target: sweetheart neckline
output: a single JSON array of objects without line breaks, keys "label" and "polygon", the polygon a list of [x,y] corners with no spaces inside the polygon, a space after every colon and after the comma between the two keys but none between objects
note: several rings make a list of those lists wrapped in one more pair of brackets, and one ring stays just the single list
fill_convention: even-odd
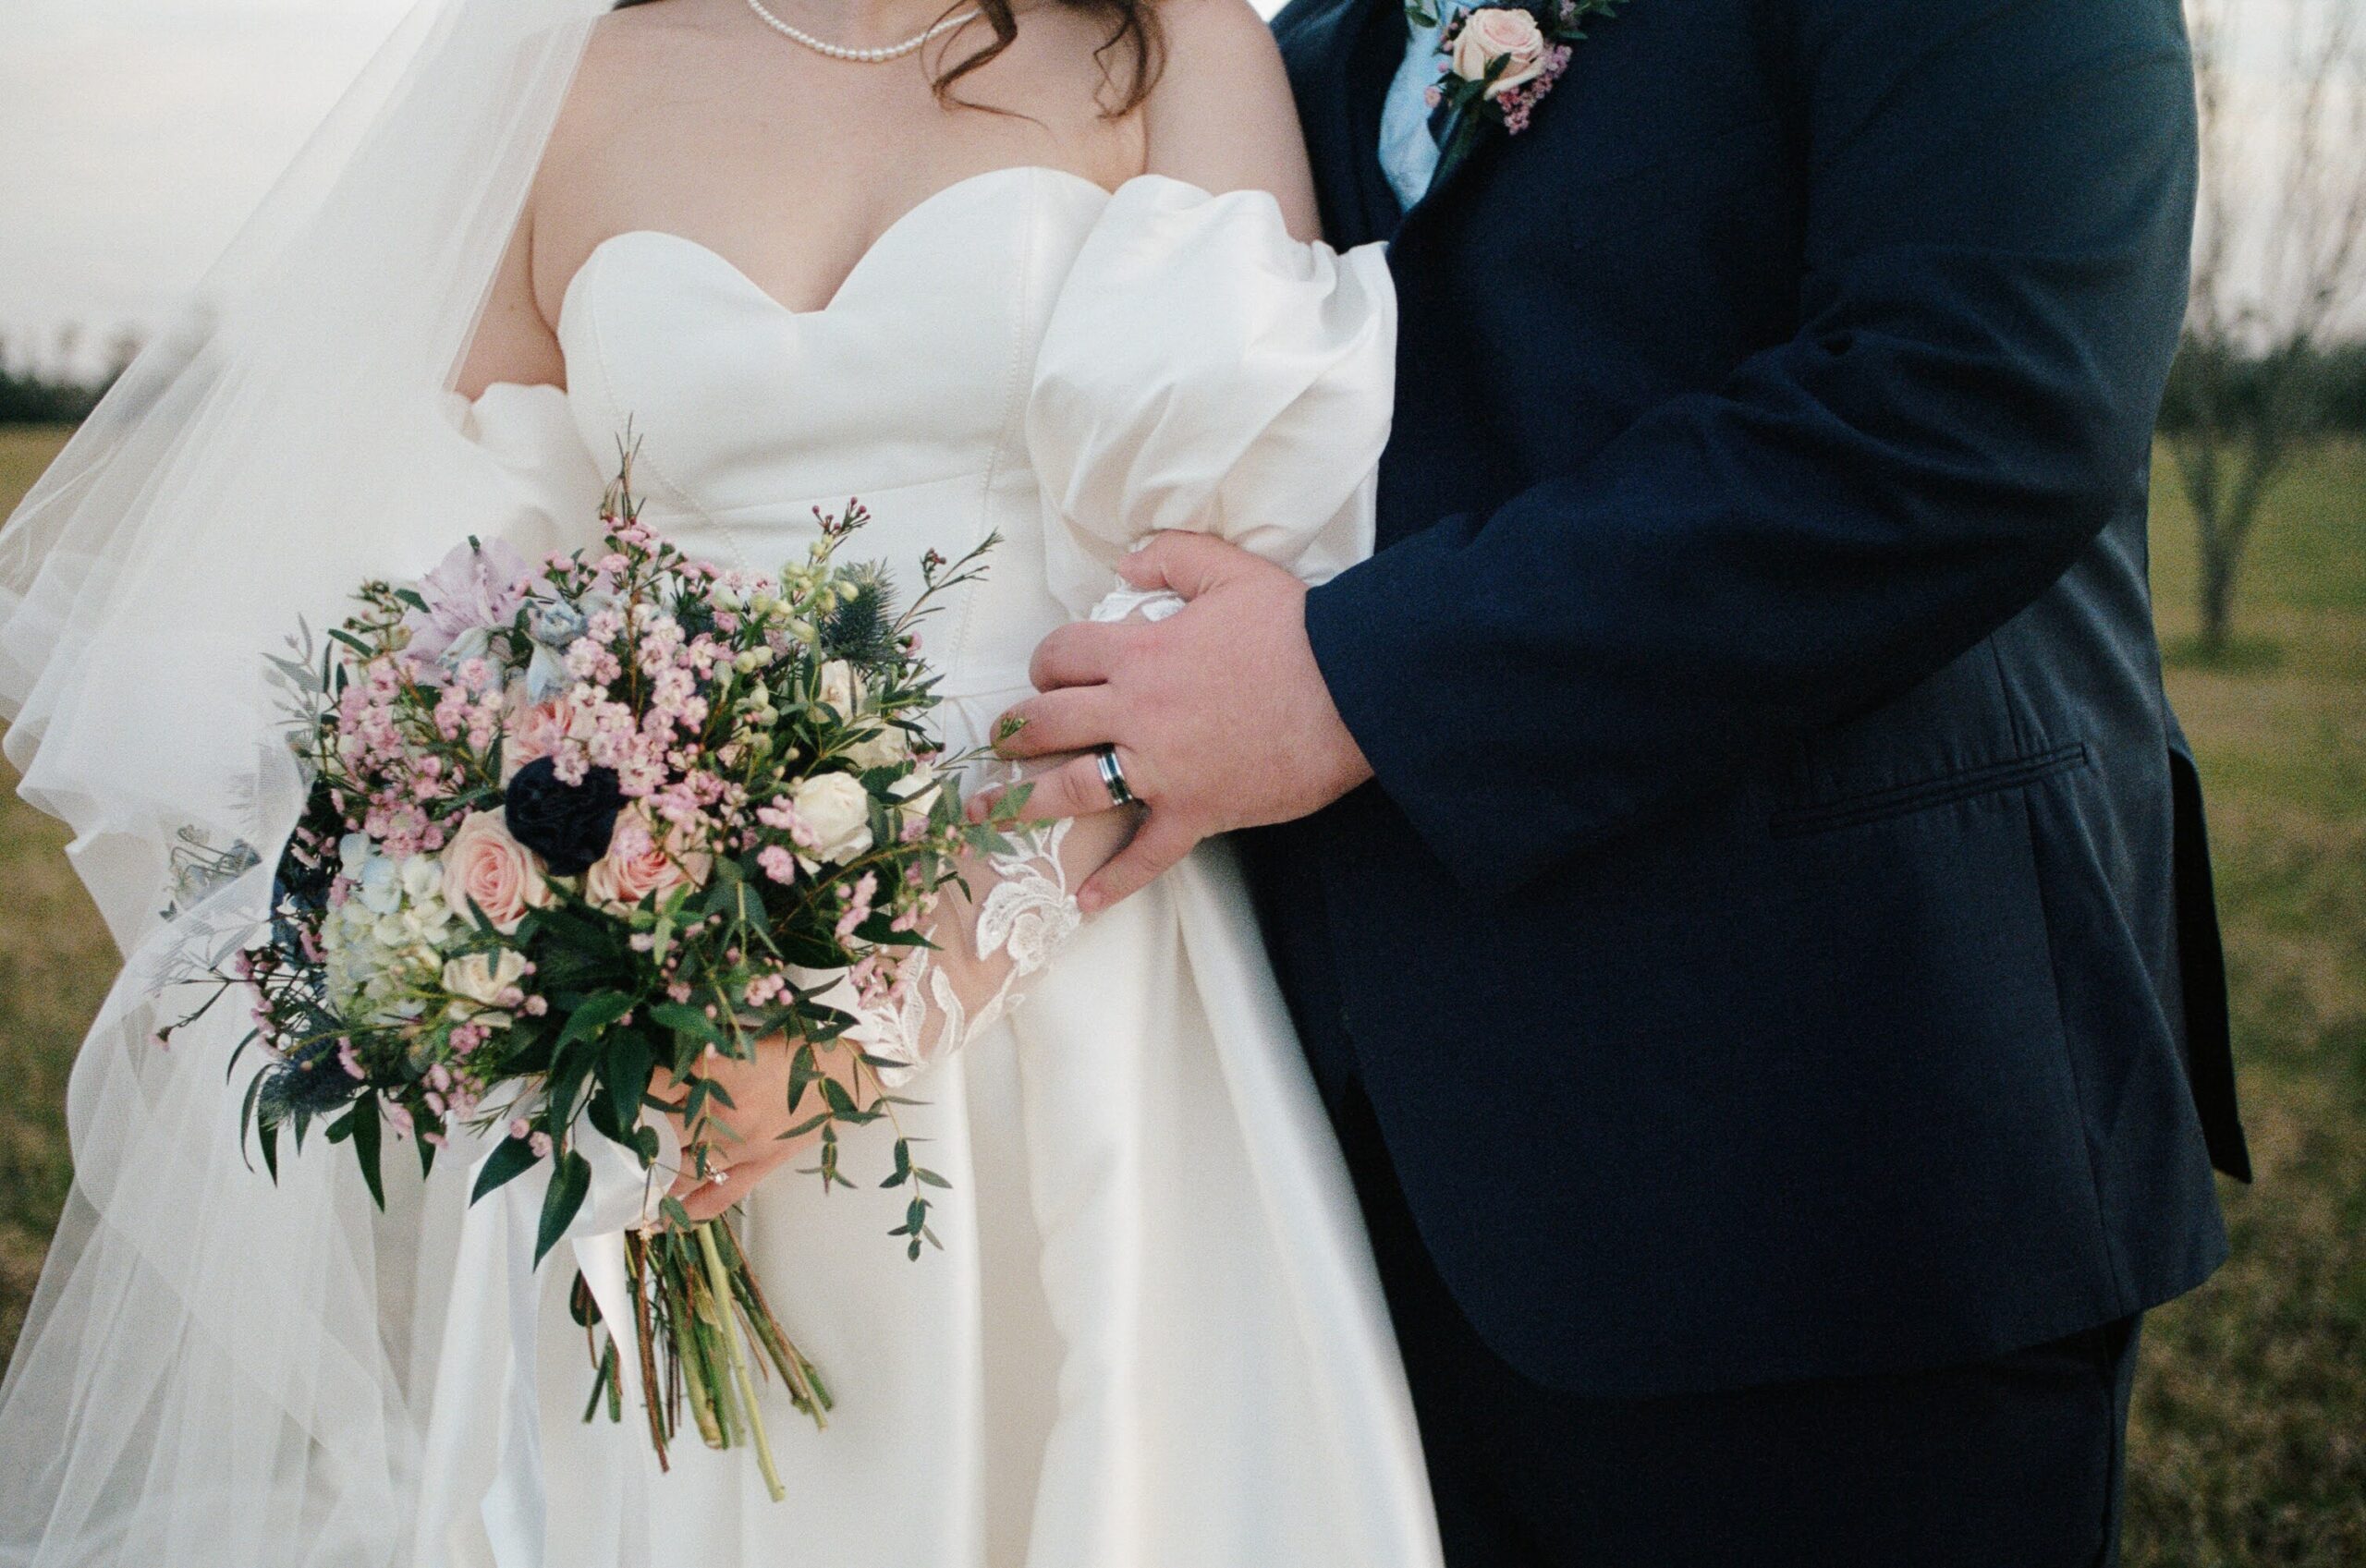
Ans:
[{"label": "sweetheart neckline", "polygon": [[[923,214],[958,193],[1009,176],[1047,175],[1114,199],[1115,192],[1084,176],[1049,164],[1015,164],[984,171],[952,181],[906,209],[867,246],[823,305],[803,310],[778,298],[721,251],[695,238],[667,230],[642,227],[621,231],[596,242],[570,277],[562,295],[555,330],[563,336],[580,286],[592,273],[595,263],[610,248],[628,240],[656,238],[681,245],[713,260],[747,288],[779,313],[794,320],[825,314],[838,308],[850,288],[887,244]],[[1167,178],[1158,175],[1141,175],[1124,183]]]}]

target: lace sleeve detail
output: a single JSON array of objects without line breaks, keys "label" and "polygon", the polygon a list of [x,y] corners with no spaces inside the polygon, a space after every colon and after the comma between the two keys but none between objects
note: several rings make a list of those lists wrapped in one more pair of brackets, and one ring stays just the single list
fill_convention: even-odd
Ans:
[{"label": "lace sleeve detail", "polygon": [[1074,824],[1065,820],[1014,838],[1009,852],[991,856],[968,872],[969,893],[950,892],[930,928],[934,948],[921,950],[905,960],[894,989],[876,1003],[853,1008],[858,1022],[850,1033],[869,1055],[902,1064],[878,1071],[890,1088],[907,1081],[934,1058],[959,1049],[1010,1014],[1024,1000],[1024,983],[1045,967],[1081,923],[1069,866],[1062,858]]}]

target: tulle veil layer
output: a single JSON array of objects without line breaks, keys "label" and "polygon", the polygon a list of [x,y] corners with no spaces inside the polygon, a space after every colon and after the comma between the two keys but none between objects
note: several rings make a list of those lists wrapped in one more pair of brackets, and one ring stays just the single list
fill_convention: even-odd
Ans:
[{"label": "tulle veil layer", "polygon": [[602,0],[421,0],[310,143],[165,335],[133,365],[0,533],[0,712],[26,796],[72,825],[72,857],[124,953],[127,966],[76,1060],[67,1105],[76,1184],[0,1398],[0,1564],[261,1568],[434,1560],[413,1514],[420,1449],[437,1367],[445,1289],[466,1199],[462,1161],[445,1161],[432,1182],[389,1181],[387,1211],[376,1211],[351,1161],[322,1149],[282,1162],[276,1185],[243,1156],[237,1115],[245,1076],[225,1072],[248,1020],[226,1003],[161,1050],[152,1032],[189,1000],[175,977],[252,931],[268,908],[272,865],[301,803],[266,659],[299,624],[333,624],[363,577],[410,575],[502,514],[504,476],[464,439],[450,387]]}]

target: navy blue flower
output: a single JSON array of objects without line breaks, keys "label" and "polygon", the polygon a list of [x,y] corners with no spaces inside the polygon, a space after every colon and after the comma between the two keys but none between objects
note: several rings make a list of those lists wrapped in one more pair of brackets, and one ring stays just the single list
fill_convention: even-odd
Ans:
[{"label": "navy blue flower", "polygon": [[606,852],[624,801],[616,772],[606,768],[591,768],[580,784],[571,785],[558,779],[553,760],[543,757],[521,768],[506,788],[504,817],[510,833],[519,844],[540,856],[552,875],[579,876]]}]

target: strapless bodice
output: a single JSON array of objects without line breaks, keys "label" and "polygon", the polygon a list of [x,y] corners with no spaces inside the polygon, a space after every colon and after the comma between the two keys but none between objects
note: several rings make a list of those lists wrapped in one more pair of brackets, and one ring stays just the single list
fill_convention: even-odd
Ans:
[{"label": "strapless bodice", "polygon": [[1021,166],[967,178],[923,201],[883,234],[823,308],[787,309],[717,252],[677,235],[633,230],[600,243],[567,286],[557,329],[568,373],[562,417],[584,449],[610,469],[629,441],[645,518],[699,558],[767,573],[803,554],[823,513],[860,498],[874,519],[847,550],[910,583],[926,551],[955,558],[999,533],[985,583],[963,590],[929,634],[949,696],[1001,697],[1024,687],[1028,656],[1046,631],[1088,612],[1111,586],[1116,555],[1158,528],[1209,529],[1319,580],[1369,553],[1372,477],[1387,433],[1394,363],[1394,297],[1377,248],[1343,255],[1290,239],[1274,199],[1261,191],[1215,196],[1170,179],[1146,176],[1111,192],[1065,171]]}]

